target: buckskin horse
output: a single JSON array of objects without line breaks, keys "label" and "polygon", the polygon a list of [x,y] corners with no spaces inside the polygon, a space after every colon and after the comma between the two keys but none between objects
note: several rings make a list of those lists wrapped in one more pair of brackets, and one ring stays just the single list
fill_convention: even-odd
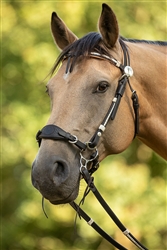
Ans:
[{"label": "buckskin horse", "polygon": [[38,132],[36,137],[40,147],[32,168],[32,183],[40,192],[43,198],[47,199],[53,204],[61,204],[68,203],[93,227],[104,237],[119,249],[126,249],[104,232],[97,225],[74,201],[78,195],[80,179],[84,178],[88,185],[104,208],[126,236],[140,249],[145,249],[122,224],[100,195],[93,182],[92,173],[98,168],[99,164],[107,155],[120,153],[126,149],[136,137],[164,158],[167,159],[166,125],[167,121],[167,93],[166,89],[167,67],[166,58],[167,42],[125,39],[119,35],[119,29],[117,19],[114,13],[108,5],[102,4],[102,12],[98,24],[99,32],[92,32],[79,39],[64,23],[55,12],[52,13],[51,28],[55,42],[62,51],[52,70],[52,76],[47,85],[47,92],[50,97],[52,109],[50,117],[46,126]]}]

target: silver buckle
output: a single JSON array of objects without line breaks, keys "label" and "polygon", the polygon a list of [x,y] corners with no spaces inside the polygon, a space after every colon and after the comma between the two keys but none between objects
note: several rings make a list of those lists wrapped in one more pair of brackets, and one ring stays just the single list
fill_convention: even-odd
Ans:
[{"label": "silver buckle", "polygon": [[72,136],[74,137],[74,141],[70,140],[69,139],[69,143],[74,144],[78,141],[78,140],[77,136],[73,135]]}]

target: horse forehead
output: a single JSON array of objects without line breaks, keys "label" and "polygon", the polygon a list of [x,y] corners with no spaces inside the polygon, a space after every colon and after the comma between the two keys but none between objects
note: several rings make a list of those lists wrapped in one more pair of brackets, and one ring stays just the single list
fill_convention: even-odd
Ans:
[{"label": "horse forehead", "polygon": [[[106,60],[97,59],[93,58],[88,58],[88,59],[80,61],[74,67],[72,72],[66,72],[66,63],[62,65],[58,72],[57,73],[51,80],[49,84],[52,85],[56,84],[54,83],[61,85],[59,86],[64,86],[64,84],[70,84],[71,87],[80,82],[89,82],[94,79],[96,79],[101,76],[106,76],[111,75],[111,64]],[[113,68],[115,68],[114,65]],[[112,72],[113,74],[113,69]]]}]

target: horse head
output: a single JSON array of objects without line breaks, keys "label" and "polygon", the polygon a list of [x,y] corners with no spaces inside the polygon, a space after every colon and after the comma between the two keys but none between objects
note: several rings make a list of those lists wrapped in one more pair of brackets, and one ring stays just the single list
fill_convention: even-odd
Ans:
[{"label": "horse head", "polygon": [[[52,34],[57,45],[62,51],[54,68],[52,73],[57,70],[56,74],[50,79],[47,85],[47,91],[51,101],[51,114],[49,119],[47,125],[55,125],[48,128],[51,129],[57,129],[57,136],[61,137],[60,129],[67,132],[62,140],[53,140],[53,138],[43,136],[40,142],[40,148],[36,157],[33,163],[32,174],[32,183],[41,193],[43,197],[47,199],[54,204],[68,203],[77,197],[79,189],[80,176],[81,152],[84,159],[89,159],[92,154],[91,146],[85,149],[76,147],[75,143],[67,143],[68,135],[72,136],[71,142],[74,142],[76,137],[84,145],[89,145],[93,135],[98,136],[96,132],[107,113],[118,87],[118,82],[122,78],[123,74],[121,67],[124,63],[123,51],[120,42],[118,22],[114,13],[108,5],[104,4],[102,10],[99,20],[98,25],[100,33],[93,32],[88,34],[79,40],[73,33],[57,15],[56,13],[52,13],[51,26]],[[135,130],[134,125],[135,117],[131,100],[131,89],[127,87],[114,119],[108,119],[108,125],[104,128],[100,127],[103,131],[102,135],[98,139],[97,148],[99,156],[99,161],[103,160],[107,155],[119,153],[127,148],[133,139]],[[45,128],[45,135],[49,132]],[[93,147],[93,153],[97,147]]]}]

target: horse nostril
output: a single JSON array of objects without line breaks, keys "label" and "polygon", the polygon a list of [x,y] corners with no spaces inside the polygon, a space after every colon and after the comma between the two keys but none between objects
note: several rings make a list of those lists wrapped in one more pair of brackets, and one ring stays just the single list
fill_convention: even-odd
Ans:
[{"label": "horse nostril", "polygon": [[68,166],[65,162],[57,161],[54,164],[53,173],[53,177],[52,177],[54,182],[56,183],[54,184],[59,184],[63,182],[66,182],[64,181],[68,178],[69,174],[69,170]]},{"label": "horse nostril", "polygon": [[47,193],[45,192],[56,192],[55,190],[61,186],[61,184],[65,183],[68,179],[70,174],[70,168],[67,162],[63,159],[59,157],[55,156],[53,157],[51,157],[44,162],[44,164],[40,164],[42,163],[38,160],[39,161],[34,161],[32,168],[32,174],[31,176],[33,186],[45,194]]},{"label": "horse nostril", "polygon": [[60,176],[65,174],[63,173],[66,172],[65,169],[64,164],[60,162],[56,162],[55,165],[55,172],[56,176]]}]

